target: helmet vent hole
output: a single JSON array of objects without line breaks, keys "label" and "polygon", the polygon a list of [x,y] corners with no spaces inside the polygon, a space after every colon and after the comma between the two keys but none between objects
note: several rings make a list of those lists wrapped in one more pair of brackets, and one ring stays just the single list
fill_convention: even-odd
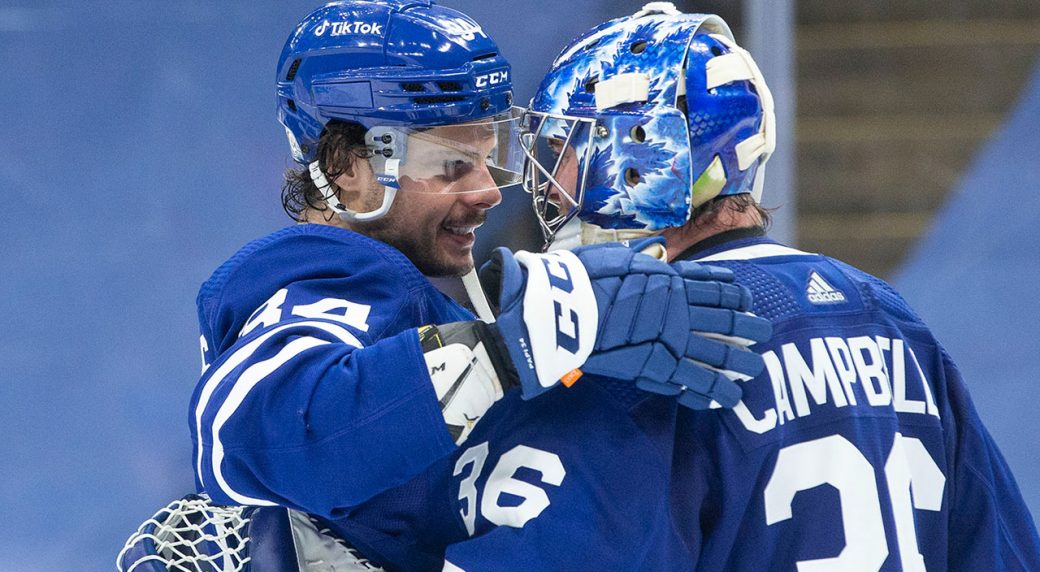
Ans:
[{"label": "helmet vent hole", "polygon": [[641,143],[645,142],[646,138],[646,133],[643,127],[639,125],[632,127],[630,132],[630,136],[633,141],[637,143]]},{"label": "helmet vent hole", "polygon": [[287,101],[287,106],[292,112],[296,112],[297,110],[296,104],[295,104],[294,100],[290,99],[288,100]]},{"label": "helmet vent hole", "polygon": [[648,43],[645,41],[640,41],[633,43],[630,47],[630,51],[634,54],[642,54],[646,49]]},{"label": "helmet vent hole", "polygon": [[408,83],[402,83],[401,86],[402,89],[407,92],[422,92],[426,90],[422,83],[414,82],[410,82]]},{"label": "helmet vent hole", "polygon": [[436,95],[432,96],[424,96],[413,98],[414,103],[421,105],[429,105],[460,102],[465,100],[465,98],[461,96]]},{"label": "helmet vent hole", "polygon": [[473,58],[472,57],[472,61],[479,61],[494,58],[498,56],[498,52],[491,52],[491,53],[480,55]]},{"label": "helmet vent hole", "polygon": [[599,76],[594,76],[585,82],[584,86],[586,91],[589,93],[595,93],[596,86],[599,82]]},{"label": "helmet vent hole", "polygon": [[289,69],[286,76],[286,81],[293,81],[301,64],[301,60],[299,59],[294,60]]},{"label": "helmet vent hole", "polygon": [[625,180],[628,185],[633,187],[639,184],[641,179],[639,172],[636,168],[632,167],[625,170]]},{"label": "helmet vent hole", "polygon": [[722,51],[718,46],[712,46],[710,49],[711,53],[715,56],[721,56],[723,52]]},{"label": "helmet vent hole", "polygon": [[436,83],[442,92],[457,92],[462,90],[462,86],[460,82],[450,81],[441,81]]}]

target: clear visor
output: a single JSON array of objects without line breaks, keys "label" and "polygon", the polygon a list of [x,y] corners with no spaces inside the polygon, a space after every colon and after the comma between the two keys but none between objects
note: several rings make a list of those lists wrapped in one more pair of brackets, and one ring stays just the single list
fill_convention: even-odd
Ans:
[{"label": "clear visor", "polygon": [[528,111],[523,116],[520,138],[525,158],[522,187],[532,195],[533,206],[547,244],[551,243],[557,232],[580,211],[583,202],[586,177],[593,147],[592,142],[596,124],[594,119],[582,118]]},{"label": "clear visor", "polygon": [[509,111],[480,121],[418,129],[395,127],[375,127],[366,134],[366,142],[371,154],[370,161],[377,180],[386,186],[405,192],[436,193],[463,193],[484,192],[520,183],[524,156],[519,143],[520,108],[513,108]]}]

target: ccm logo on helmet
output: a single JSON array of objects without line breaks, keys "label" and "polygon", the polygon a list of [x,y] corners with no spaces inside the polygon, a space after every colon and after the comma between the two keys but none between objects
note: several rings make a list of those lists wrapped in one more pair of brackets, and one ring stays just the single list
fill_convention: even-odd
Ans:
[{"label": "ccm logo on helmet", "polygon": [[481,88],[499,84],[509,81],[509,70],[504,70],[502,71],[498,71],[475,77],[475,84],[477,88]]},{"label": "ccm logo on helmet", "polygon": [[576,354],[579,348],[578,334],[579,336],[578,315],[571,300],[574,287],[570,269],[563,261],[556,257],[550,258],[546,257],[541,259],[548,276],[550,287],[550,293],[554,300],[556,324],[556,346],[572,353]]},{"label": "ccm logo on helmet", "polygon": [[382,26],[379,24],[356,21],[350,22],[339,22],[331,23],[327,20],[323,20],[322,24],[313,30],[316,36],[323,36],[327,31],[331,30],[330,36],[332,37],[353,34],[382,35]]}]

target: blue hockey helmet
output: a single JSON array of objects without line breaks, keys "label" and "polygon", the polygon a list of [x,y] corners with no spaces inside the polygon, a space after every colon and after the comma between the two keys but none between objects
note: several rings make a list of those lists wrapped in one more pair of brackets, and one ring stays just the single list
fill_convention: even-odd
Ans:
[{"label": "blue hockey helmet", "polygon": [[[496,144],[490,157],[480,156],[496,176],[497,187],[517,182],[521,153],[514,143],[519,116],[512,108],[511,69],[495,43],[469,16],[426,0],[343,0],[328,2],[305,17],[290,35],[279,58],[277,73],[278,117],[286,131],[295,162],[308,166],[319,189],[331,189],[317,163],[317,143],[331,120],[358,124],[366,129],[365,141],[376,178],[387,187],[382,206],[374,212],[356,213],[329,199],[330,207],[348,220],[369,220],[386,214],[396,192],[412,134],[439,126],[479,123],[496,135]],[[452,132],[442,129],[422,139],[426,149],[444,142],[446,148],[471,154],[468,146],[461,150]],[[472,134],[459,132],[460,137],[472,139]],[[422,168],[416,160],[411,166]]]},{"label": "blue hockey helmet", "polygon": [[550,243],[560,228],[577,215],[585,226],[609,230],[614,239],[636,236],[686,224],[694,208],[717,196],[751,193],[759,201],[766,161],[776,145],[772,97],[760,71],[750,55],[736,44],[726,23],[716,15],[681,13],[668,2],[653,2],[634,15],[603,23],[573,41],[552,64],[521,123],[525,153],[524,186],[532,195],[545,238]]}]

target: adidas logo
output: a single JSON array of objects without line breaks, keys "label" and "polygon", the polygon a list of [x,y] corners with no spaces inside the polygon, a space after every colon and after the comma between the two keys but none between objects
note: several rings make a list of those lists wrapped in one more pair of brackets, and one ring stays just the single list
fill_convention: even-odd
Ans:
[{"label": "adidas logo", "polygon": [[810,274],[806,292],[809,301],[814,304],[832,304],[845,302],[846,298],[843,292],[834,288],[820,275],[814,271]]}]

